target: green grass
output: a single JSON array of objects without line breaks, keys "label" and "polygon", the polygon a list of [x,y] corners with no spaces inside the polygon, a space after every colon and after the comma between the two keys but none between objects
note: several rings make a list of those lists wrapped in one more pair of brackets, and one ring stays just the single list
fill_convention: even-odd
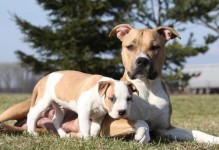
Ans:
[{"label": "green grass", "polygon": [[[25,133],[23,134],[0,134],[0,149],[53,149],[57,149],[61,150],[68,149],[78,149],[82,150],[95,149],[102,150],[106,149],[113,150],[125,149],[130,150],[153,149],[190,149],[219,149],[219,146],[217,145],[210,146],[206,144],[199,144],[195,142],[187,142],[163,141],[161,142],[157,141],[153,141],[148,144],[144,145],[140,145],[133,141],[126,141],[119,139],[96,138],[85,141],[73,138],[66,139],[62,139],[54,135],[49,133],[41,135],[37,137],[33,137]],[[219,135],[219,95],[180,95],[178,96],[171,96],[172,105],[173,109],[172,120],[172,124],[176,126],[191,129],[195,129],[203,131],[215,135]],[[0,94],[0,112],[4,111],[5,109],[14,104],[27,99],[30,95],[8,94]]]}]

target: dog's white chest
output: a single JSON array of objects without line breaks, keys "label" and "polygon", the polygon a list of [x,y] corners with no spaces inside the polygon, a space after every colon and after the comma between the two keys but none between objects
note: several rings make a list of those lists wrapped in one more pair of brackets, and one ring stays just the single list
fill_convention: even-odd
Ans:
[{"label": "dog's white chest", "polygon": [[135,80],[131,82],[137,87],[137,88],[139,92],[139,97],[140,97],[146,101],[148,100],[149,94],[148,88],[145,83],[138,79]]}]

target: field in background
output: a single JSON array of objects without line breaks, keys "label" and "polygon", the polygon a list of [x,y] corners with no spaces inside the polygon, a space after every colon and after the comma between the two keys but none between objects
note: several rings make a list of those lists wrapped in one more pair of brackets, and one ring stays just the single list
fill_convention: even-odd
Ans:
[{"label": "field in background", "polygon": [[[144,149],[219,149],[219,145],[215,146],[210,146],[206,144],[198,144],[195,142],[181,142],[169,141],[164,142],[154,141],[146,145],[140,145],[132,141],[125,141],[120,139],[116,139],[98,138],[85,141],[74,139],[61,139],[55,135],[49,134],[45,134],[38,137],[33,137],[26,134],[17,135],[13,134],[0,134],[0,149],[75,149],[98,149],[102,150],[107,149],[111,149],[115,150],[120,149],[137,149],[135,150]],[[172,124],[176,126],[190,129],[194,129],[204,131],[211,134],[219,136],[219,95],[178,95],[176,96],[171,96],[171,100],[173,109],[172,120]],[[31,95],[7,94],[0,94],[0,112],[1,112],[10,106],[26,99]]]}]

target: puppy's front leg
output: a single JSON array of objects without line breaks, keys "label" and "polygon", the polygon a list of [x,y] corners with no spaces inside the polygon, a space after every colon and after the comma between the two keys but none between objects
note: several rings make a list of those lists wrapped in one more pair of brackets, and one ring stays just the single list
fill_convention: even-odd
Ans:
[{"label": "puppy's front leg", "polygon": [[92,119],[90,130],[90,135],[94,137],[98,136],[101,128],[101,125],[105,116],[104,114],[103,116],[102,116],[98,118]]},{"label": "puppy's front leg", "polygon": [[90,117],[89,119],[90,115],[90,111],[85,109],[79,109],[78,111],[79,127],[81,136],[80,134],[81,139],[82,138],[86,138],[85,139],[89,137],[90,136],[89,132],[90,134]]}]

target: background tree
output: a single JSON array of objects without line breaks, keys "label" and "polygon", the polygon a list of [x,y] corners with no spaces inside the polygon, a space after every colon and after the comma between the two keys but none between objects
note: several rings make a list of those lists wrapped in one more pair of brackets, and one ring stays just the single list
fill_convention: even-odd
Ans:
[{"label": "background tree", "polygon": [[44,27],[33,25],[29,22],[15,15],[16,22],[25,36],[25,42],[30,43],[31,47],[36,51],[37,55],[28,55],[19,50],[16,53],[22,63],[22,65],[37,73],[47,73],[55,70],[72,69],[92,73],[97,73],[118,78],[121,76],[121,64],[119,51],[120,43],[118,40],[109,40],[108,34],[114,25],[125,22],[132,22],[131,18],[127,14],[131,11],[131,7],[135,3],[131,0],[106,0],[108,1],[96,0],[92,1],[88,0],[84,1],[74,0],[37,0],[38,4],[42,6],[48,13],[50,24]]},{"label": "background tree", "polygon": [[32,92],[33,88],[34,87],[36,82],[41,78],[41,76],[33,74],[33,73],[28,71],[24,68],[22,68],[19,64],[15,63],[0,63],[0,93],[4,93],[8,92],[9,93],[28,93]]},{"label": "background tree", "polygon": [[[48,13],[50,25],[42,27],[33,25],[27,21],[15,15],[16,22],[25,36],[25,41],[31,44],[32,48],[36,51],[37,56],[28,55],[19,50],[16,52],[23,65],[29,68],[35,72],[49,72],[62,69],[73,69],[91,73],[98,73],[109,76],[119,78],[122,72],[120,56],[120,42],[115,39],[108,39],[108,34],[114,25],[121,23],[131,23],[135,26],[140,24],[144,27],[151,28],[162,25],[169,26],[174,28],[179,31],[186,31],[185,23],[190,22],[203,25],[212,28],[210,25],[218,29],[218,4],[216,0],[209,1],[201,0],[186,0],[182,1],[172,0],[106,0],[79,1],[77,0],[56,0],[52,1],[46,0],[37,0],[38,4],[42,6]],[[169,43],[166,48],[166,60],[164,70],[165,75],[171,74],[171,80],[174,75],[176,80],[183,78],[178,76],[186,61],[186,58],[198,55],[200,53],[205,53],[208,49],[208,45],[214,42],[218,37],[218,35],[208,35],[204,36],[205,44],[197,46],[193,37],[193,33],[191,33],[186,45],[181,45],[177,39]],[[209,20],[209,24],[205,23]]]}]

